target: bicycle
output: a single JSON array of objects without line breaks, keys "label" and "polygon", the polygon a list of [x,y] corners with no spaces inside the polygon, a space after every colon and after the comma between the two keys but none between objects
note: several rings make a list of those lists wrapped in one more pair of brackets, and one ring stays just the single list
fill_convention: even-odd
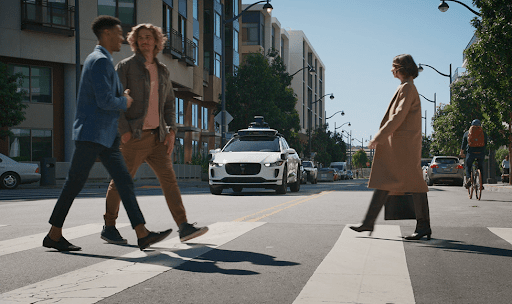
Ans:
[{"label": "bicycle", "polygon": [[481,198],[481,194],[483,189],[482,178],[482,174],[479,168],[478,167],[478,160],[474,159],[471,170],[471,184],[469,188],[468,189],[468,194],[470,199],[472,199],[473,195],[474,192],[475,194],[475,198],[478,200],[482,199]]}]

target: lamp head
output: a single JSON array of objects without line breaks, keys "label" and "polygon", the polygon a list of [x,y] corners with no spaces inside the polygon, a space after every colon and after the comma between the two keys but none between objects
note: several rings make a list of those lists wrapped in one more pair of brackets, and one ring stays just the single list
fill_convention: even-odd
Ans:
[{"label": "lamp head", "polygon": [[312,76],[313,75],[317,72],[316,71],[313,67],[309,66],[308,65],[309,72]]},{"label": "lamp head", "polygon": [[268,3],[264,4],[263,9],[265,9],[268,11],[266,12],[270,14],[273,9],[272,5],[268,2],[270,2],[270,0],[267,0],[267,2]]},{"label": "lamp head", "polygon": [[345,115],[344,111],[342,111],[341,114],[343,117]]},{"label": "lamp head", "polygon": [[351,125],[350,121],[348,124],[349,128]]},{"label": "lamp head", "polygon": [[424,70],[421,64],[419,64],[418,71],[418,72],[422,72]]},{"label": "lamp head", "polygon": [[438,8],[441,12],[445,12],[449,9],[449,5],[443,0],[438,7]]},{"label": "lamp head", "polygon": [[[331,92],[330,97],[331,100],[334,99],[334,96]],[[344,115],[344,114],[345,113],[341,114]]]}]

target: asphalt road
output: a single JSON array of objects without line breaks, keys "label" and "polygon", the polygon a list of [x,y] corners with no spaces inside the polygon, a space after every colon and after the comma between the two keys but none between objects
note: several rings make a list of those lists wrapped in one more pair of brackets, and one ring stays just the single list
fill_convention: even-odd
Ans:
[{"label": "asphalt road", "polygon": [[181,187],[189,221],[211,227],[208,233],[185,244],[180,244],[174,223],[159,189],[154,187],[138,187],[137,196],[150,230],[162,230],[170,227],[175,230],[168,239],[143,253],[136,248],[136,238],[123,210],[120,214],[117,227],[130,244],[125,246],[109,245],[99,238],[104,210],[105,187],[87,188],[75,202],[64,226],[64,234],[73,243],[83,247],[82,252],[60,253],[41,247],[42,239],[49,228],[47,221],[60,190],[56,188],[46,189],[20,189],[0,194],[0,303],[160,303],[479,303],[512,303],[510,276],[512,269],[512,198],[509,192],[484,191],[482,201],[470,200],[462,187],[430,186],[429,198],[433,235],[430,241],[403,241],[401,237],[414,232],[415,220],[384,221],[382,212],[372,235],[354,233],[347,226],[361,221],[366,211],[372,192],[366,188],[366,180],[302,185],[301,192],[278,195],[269,190],[245,190],[240,195],[227,190],[220,196],[211,195],[206,186],[189,184]]}]

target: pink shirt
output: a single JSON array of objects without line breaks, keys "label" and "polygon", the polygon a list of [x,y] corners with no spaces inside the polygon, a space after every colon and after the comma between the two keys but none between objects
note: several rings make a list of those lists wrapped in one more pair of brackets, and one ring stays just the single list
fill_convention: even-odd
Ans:
[{"label": "pink shirt", "polygon": [[150,93],[149,97],[147,113],[144,122],[143,129],[154,129],[159,127],[159,103],[158,101],[159,97],[158,86],[159,88],[157,67],[156,63],[148,64],[146,61],[146,67],[150,74]]}]

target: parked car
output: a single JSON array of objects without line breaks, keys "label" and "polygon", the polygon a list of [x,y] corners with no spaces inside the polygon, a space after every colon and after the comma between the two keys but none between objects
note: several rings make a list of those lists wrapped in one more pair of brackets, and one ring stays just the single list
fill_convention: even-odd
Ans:
[{"label": "parked car", "polygon": [[353,172],[351,170],[347,170],[347,174],[346,175],[347,179],[353,179]]},{"label": "parked car", "polygon": [[318,181],[334,182],[335,179],[334,170],[333,168],[320,168],[318,174]]},{"label": "parked car", "polygon": [[432,160],[430,164],[426,169],[426,173],[424,174],[424,178],[428,186],[432,186],[436,183],[452,183],[456,185],[462,186],[464,178],[464,168],[457,157],[449,156],[435,156]]},{"label": "parked car", "polygon": [[334,168],[330,168],[334,170],[334,181],[341,180],[341,173],[338,169]]},{"label": "parked car", "polygon": [[308,181],[313,184],[316,184],[318,181],[318,169],[314,162],[310,161],[303,161],[302,163],[305,171],[307,172],[307,181]]},{"label": "parked car", "polygon": [[12,159],[7,156],[0,153],[0,187],[6,189],[15,189],[21,184],[36,182],[41,179],[41,175],[39,171],[39,167],[37,164],[27,163],[20,163]]},{"label": "parked car", "polygon": [[305,184],[307,183],[308,175],[307,171],[305,169],[301,163],[300,168],[300,178],[301,184]]},{"label": "parked car", "polygon": [[257,116],[248,129],[239,130],[227,144],[224,148],[211,151],[209,165],[209,184],[211,193],[217,195],[222,193],[223,189],[231,188],[236,192],[240,192],[245,188],[262,188],[275,189],[277,194],[286,194],[288,186],[293,193],[300,190],[300,158],[294,149],[290,148],[285,138],[274,129],[270,129],[261,116]]},{"label": "parked car", "polygon": [[346,179],[347,166],[346,162],[331,162],[330,166],[328,167],[333,168],[335,168],[339,170],[340,172],[340,179],[344,180],[345,179]]}]

